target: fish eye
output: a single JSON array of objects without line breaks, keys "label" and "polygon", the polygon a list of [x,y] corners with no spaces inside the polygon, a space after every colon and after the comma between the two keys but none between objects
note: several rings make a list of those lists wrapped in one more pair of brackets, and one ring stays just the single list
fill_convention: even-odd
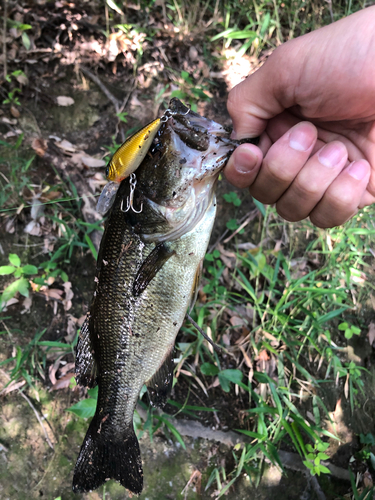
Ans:
[{"label": "fish eye", "polygon": [[107,166],[105,172],[106,177],[108,177],[110,172],[110,170],[109,166]]}]

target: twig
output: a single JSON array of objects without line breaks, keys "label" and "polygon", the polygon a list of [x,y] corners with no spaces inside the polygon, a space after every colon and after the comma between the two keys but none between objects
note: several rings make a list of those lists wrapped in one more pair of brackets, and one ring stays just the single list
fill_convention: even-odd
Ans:
[{"label": "twig", "polygon": [[220,352],[222,351],[226,352],[226,349],[221,346],[220,346],[213,342],[211,338],[208,337],[208,336],[199,326],[191,317],[189,314],[186,314],[187,319],[188,319],[199,332],[212,346],[215,350],[216,352]]},{"label": "twig", "polygon": [[316,476],[312,476],[310,479],[313,489],[318,499],[319,500],[326,500],[326,497],[320,486]]},{"label": "twig", "polygon": [[19,391],[19,393],[27,402],[33,411],[39,423],[42,428],[47,442],[51,449],[54,450],[54,447],[51,441],[50,440],[45,427],[42,420],[41,419],[38,412],[30,400],[23,392]]},{"label": "twig", "polygon": [[95,83],[106,96],[112,103],[114,105],[116,113],[119,113],[121,109],[121,104],[116,98],[106,87],[99,78],[88,69],[82,66],[80,66],[80,70]]},{"label": "twig", "polygon": [[[211,253],[216,247],[226,236],[229,232],[229,231],[230,230],[226,229],[214,244],[209,248],[207,253]],[[242,224],[247,218],[252,216],[252,214],[256,214],[255,215],[259,212],[257,208],[249,212],[243,217],[239,220],[239,223]]]},{"label": "twig", "polygon": [[236,229],[234,233],[223,241],[224,244],[228,243],[231,239],[245,227],[255,218],[258,212],[258,209],[255,209],[240,226]]},{"label": "twig", "polygon": [[4,79],[6,79],[7,75],[7,55],[6,40],[7,32],[6,28],[7,24],[7,12],[8,0],[4,0],[4,6],[3,27],[3,43],[4,71]]}]

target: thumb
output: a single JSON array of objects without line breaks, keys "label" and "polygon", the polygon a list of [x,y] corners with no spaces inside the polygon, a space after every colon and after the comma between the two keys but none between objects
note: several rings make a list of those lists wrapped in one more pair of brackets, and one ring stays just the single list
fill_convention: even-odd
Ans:
[{"label": "thumb", "polygon": [[234,138],[239,139],[258,136],[265,130],[268,120],[279,114],[285,109],[294,103],[290,102],[286,106],[285,95],[282,97],[285,81],[283,84],[282,79],[286,72],[283,62],[284,59],[282,45],[271,55],[263,66],[231,90],[228,96],[227,108],[233,122],[234,134]]}]

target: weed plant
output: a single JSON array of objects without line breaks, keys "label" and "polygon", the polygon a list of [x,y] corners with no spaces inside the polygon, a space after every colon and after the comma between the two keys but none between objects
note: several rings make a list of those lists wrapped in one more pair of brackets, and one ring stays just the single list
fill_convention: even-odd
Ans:
[{"label": "weed plant", "polygon": [[[252,225],[260,228],[245,250],[250,227],[242,228],[237,211],[226,226],[228,233],[234,235],[230,243],[221,247],[234,254],[234,266],[227,266],[221,249],[217,245],[205,256],[202,295],[191,314],[193,318],[227,352],[217,354],[187,322],[178,340],[178,357],[174,383],[184,376],[190,388],[184,402],[170,401],[170,406],[192,418],[199,418],[202,412],[219,412],[216,408],[188,404],[192,387],[207,396],[211,387],[220,387],[224,396],[231,392],[246,403],[244,423],[236,429],[245,439],[232,450],[235,467],[230,471],[221,466],[213,467],[206,484],[206,490],[215,484],[221,498],[245,472],[257,486],[265,459],[283,468],[278,452],[281,447],[292,447],[303,457],[306,467],[314,474],[328,473],[323,463],[330,440],[338,438],[326,430],[329,412],[322,396],[322,386],[329,384],[347,395],[352,412],[360,403],[365,369],[347,358],[347,347],[352,338],[363,336],[366,324],[357,313],[374,287],[371,265],[371,242],[374,238],[373,207],[367,208],[343,227],[320,231],[306,221],[298,224],[286,224],[277,217],[275,210],[254,200],[259,215]],[[182,1],[164,3],[166,18],[185,34],[200,31],[206,53],[234,46],[240,55],[247,53],[257,55],[262,51],[356,11],[365,5],[357,1],[327,2],[323,1],[277,0],[270,2],[244,2],[237,0],[221,2]],[[80,218],[81,204],[74,185],[59,178],[55,185],[40,185],[42,192],[59,191],[59,197],[46,203],[45,219],[57,239],[45,262],[21,265],[21,259],[13,254],[2,273],[15,278],[11,292],[29,293],[28,276],[33,276],[32,281],[41,286],[51,277],[68,278],[64,268],[76,250],[96,253],[89,234],[101,224],[87,224]],[[23,192],[32,185],[30,169],[34,158],[24,159],[21,153],[22,136],[13,145],[0,141],[3,152],[0,161],[7,168],[0,178],[0,208],[13,213],[27,205]],[[41,340],[44,330],[40,330],[32,340],[22,347],[16,345],[12,356],[0,364],[10,368],[11,384],[23,379],[36,391],[36,376],[45,377],[48,353],[52,350],[71,352],[75,345]],[[194,109],[198,100],[211,100],[210,81],[196,79],[186,71],[171,72],[171,81],[165,84],[156,99],[158,103],[173,84],[178,87],[171,94],[189,102]],[[147,431],[151,438],[159,428],[185,446],[169,415],[149,409],[143,400],[143,389],[134,421],[138,436]],[[97,392],[96,388],[88,390],[88,397],[72,406],[69,411],[82,418],[90,418],[95,412]],[[12,85],[4,98],[5,104],[19,105],[19,91]],[[372,461],[371,438],[363,436],[363,459]],[[236,193],[227,193],[223,199],[238,208],[242,202]],[[368,498],[369,491],[360,494],[352,474],[353,495],[356,500]],[[128,32],[130,25],[118,24],[112,11],[113,28]],[[234,315],[241,320],[241,327],[231,324],[230,317]],[[152,9],[154,2],[141,1],[143,8]],[[112,154],[119,145],[114,138],[109,150]],[[117,118],[126,124],[127,114],[122,112]],[[23,32],[23,44],[27,44],[27,34]]]}]

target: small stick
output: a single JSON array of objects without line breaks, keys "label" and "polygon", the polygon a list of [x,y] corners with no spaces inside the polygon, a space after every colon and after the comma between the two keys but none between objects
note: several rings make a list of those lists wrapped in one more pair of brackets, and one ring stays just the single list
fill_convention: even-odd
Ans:
[{"label": "small stick", "polygon": [[19,391],[19,393],[27,402],[33,411],[38,421],[44,432],[45,437],[48,444],[53,451],[54,449],[54,447],[48,436],[46,429],[36,409],[30,400],[23,392]]},{"label": "small stick", "polygon": [[7,23],[7,14],[8,0],[4,0],[4,7],[3,28],[3,43],[4,71],[4,79],[6,79],[7,75],[7,49],[6,45],[7,29],[6,31]]},{"label": "small stick", "polygon": [[93,81],[113,104],[115,108],[116,113],[119,113],[121,108],[121,104],[116,98],[106,87],[102,82],[96,75],[86,68],[82,66],[80,66],[80,70]]},{"label": "small stick", "polygon": [[211,338],[208,337],[208,336],[199,326],[191,317],[189,314],[186,314],[187,319],[188,319],[192,324],[201,334],[212,346],[215,350],[216,352],[220,352],[222,351],[226,352],[226,349],[221,346],[220,346],[213,342]]}]

